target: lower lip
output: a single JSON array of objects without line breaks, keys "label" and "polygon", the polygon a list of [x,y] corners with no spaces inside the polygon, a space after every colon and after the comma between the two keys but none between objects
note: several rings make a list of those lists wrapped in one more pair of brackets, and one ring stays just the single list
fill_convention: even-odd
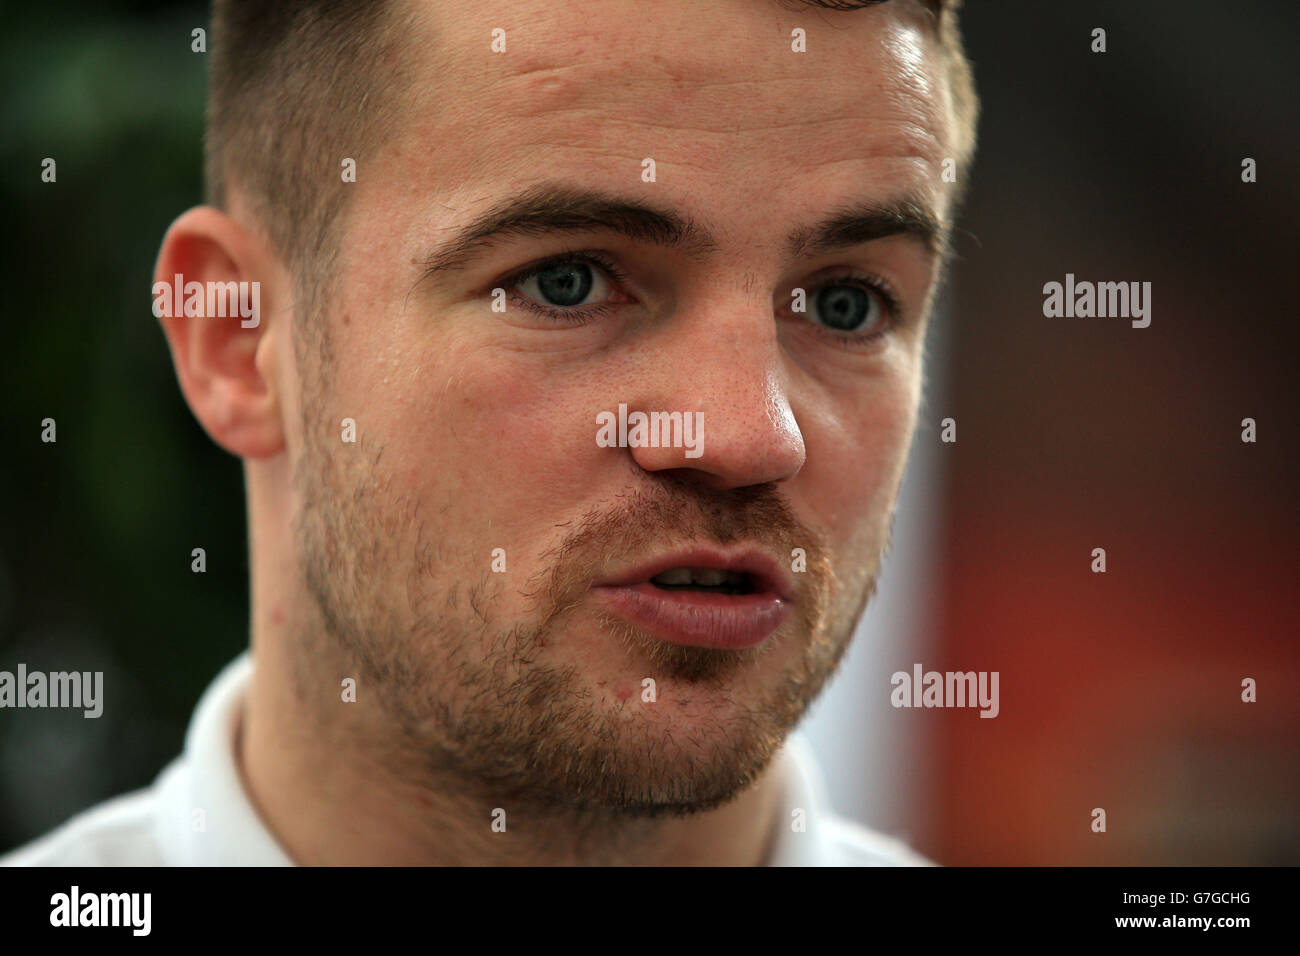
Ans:
[{"label": "lower lip", "polygon": [[592,590],[620,615],[661,640],[682,645],[734,650],[757,646],[769,637],[787,617],[790,609],[789,603],[773,593],[729,594],[687,590],[665,590],[647,582],[634,585],[596,587]]}]

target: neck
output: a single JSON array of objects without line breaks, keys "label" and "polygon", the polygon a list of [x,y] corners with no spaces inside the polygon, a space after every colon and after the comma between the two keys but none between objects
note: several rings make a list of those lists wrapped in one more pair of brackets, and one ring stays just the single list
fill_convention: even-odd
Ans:
[{"label": "neck", "polygon": [[[291,858],[303,865],[761,865],[767,859],[781,799],[781,783],[775,761],[751,787],[725,806],[683,817],[631,818],[613,813],[583,812],[525,802],[513,797],[493,800],[480,784],[436,771],[391,743],[399,734],[366,724],[381,708],[340,702],[339,679],[303,680],[279,643],[254,636],[256,667],[244,706],[239,737],[239,758],[245,785],[264,822]],[[323,714],[321,704],[330,698],[332,719]],[[322,694],[302,694],[314,684]]]}]

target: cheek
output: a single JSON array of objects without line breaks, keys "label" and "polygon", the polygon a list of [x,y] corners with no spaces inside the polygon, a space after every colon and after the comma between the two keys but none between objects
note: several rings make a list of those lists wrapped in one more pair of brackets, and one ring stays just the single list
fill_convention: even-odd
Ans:
[{"label": "cheek", "polygon": [[541,550],[571,509],[579,513],[591,504],[596,467],[595,410],[588,389],[510,353],[444,339],[438,351],[386,404],[386,447],[398,451],[408,493],[439,500],[446,508],[449,522],[467,531],[476,527],[493,539],[490,547]]},{"label": "cheek", "polygon": [[816,509],[825,528],[842,541],[884,534],[905,463],[915,422],[917,394],[905,375],[895,380],[884,382],[862,394],[859,400],[837,406],[835,413],[819,421],[815,440],[808,438],[808,459],[803,476],[811,505]]}]

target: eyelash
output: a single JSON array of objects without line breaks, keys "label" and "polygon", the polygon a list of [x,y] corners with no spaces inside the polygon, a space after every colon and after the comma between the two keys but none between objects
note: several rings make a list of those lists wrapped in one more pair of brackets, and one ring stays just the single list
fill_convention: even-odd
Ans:
[{"label": "eyelash", "polygon": [[[880,331],[864,336],[855,336],[833,331],[822,326],[816,326],[819,332],[846,346],[860,346],[874,341],[899,324],[902,309],[901,300],[891,284],[882,277],[868,273],[847,273],[828,277],[807,292],[814,293],[826,286],[838,284],[854,285],[872,291],[879,296],[888,313],[886,324]],[[626,276],[606,256],[591,252],[568,252],[548,257],[504,278],[498,285],[510,289],[557,264],[579,262],[598,267],[617,283],[626,282]],[[556,321],[579,325],[608,313],[612,305],[607,304],[587,309],[563,309],[548,307],[526,297],[513,295],[512,300],[533,313]]]},{"label": "eyelash", "polygon": [[903,306],[900,298],[891,283],[879,276],[863,272],[829,276],[808,292],[812,294],[829,285],[850,285],[870,290],[879,296],[887,313],[881,328],[871,334],[855,336],[833,331],[823,326],[816,326],[818,332],[848,347],[869,345],[902,324]]},{"label": "eyelash", "polygon": [[[599,268],[617,283],[626,282],[626,276],[607,258],[597,253],[587,252],[573,252],[554,255],[531,265],[503,279],[501,285],[510,289],[555,265],[563,263],[580,262]],[[535,314],[554,320],[579,325],[608,313],[611,303],[586,309],[561,309],[548,307],[526,297],[514,295],[512,300]]]}]

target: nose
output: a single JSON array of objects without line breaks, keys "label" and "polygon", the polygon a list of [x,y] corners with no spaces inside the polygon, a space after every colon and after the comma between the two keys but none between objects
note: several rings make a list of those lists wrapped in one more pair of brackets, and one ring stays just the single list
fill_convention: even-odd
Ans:
[{"label": "nose", "polygon": [[635,464],[647,472],[678,471],[705,486],[721,490],[785,480],[800,472],[806,457],[804,440],[791,406],[772,312],[756,310],[751,298],[743,315],[738,311],[724,320],[690,322],[663,333],[653,347],[653,382],[643,387],[636,403],[629,403],[629,418],[634,408],[645,413],[683,411],[683,438],[687,416],[698,432],[690,437],[694,445],[661,442],[628,446]]}]

